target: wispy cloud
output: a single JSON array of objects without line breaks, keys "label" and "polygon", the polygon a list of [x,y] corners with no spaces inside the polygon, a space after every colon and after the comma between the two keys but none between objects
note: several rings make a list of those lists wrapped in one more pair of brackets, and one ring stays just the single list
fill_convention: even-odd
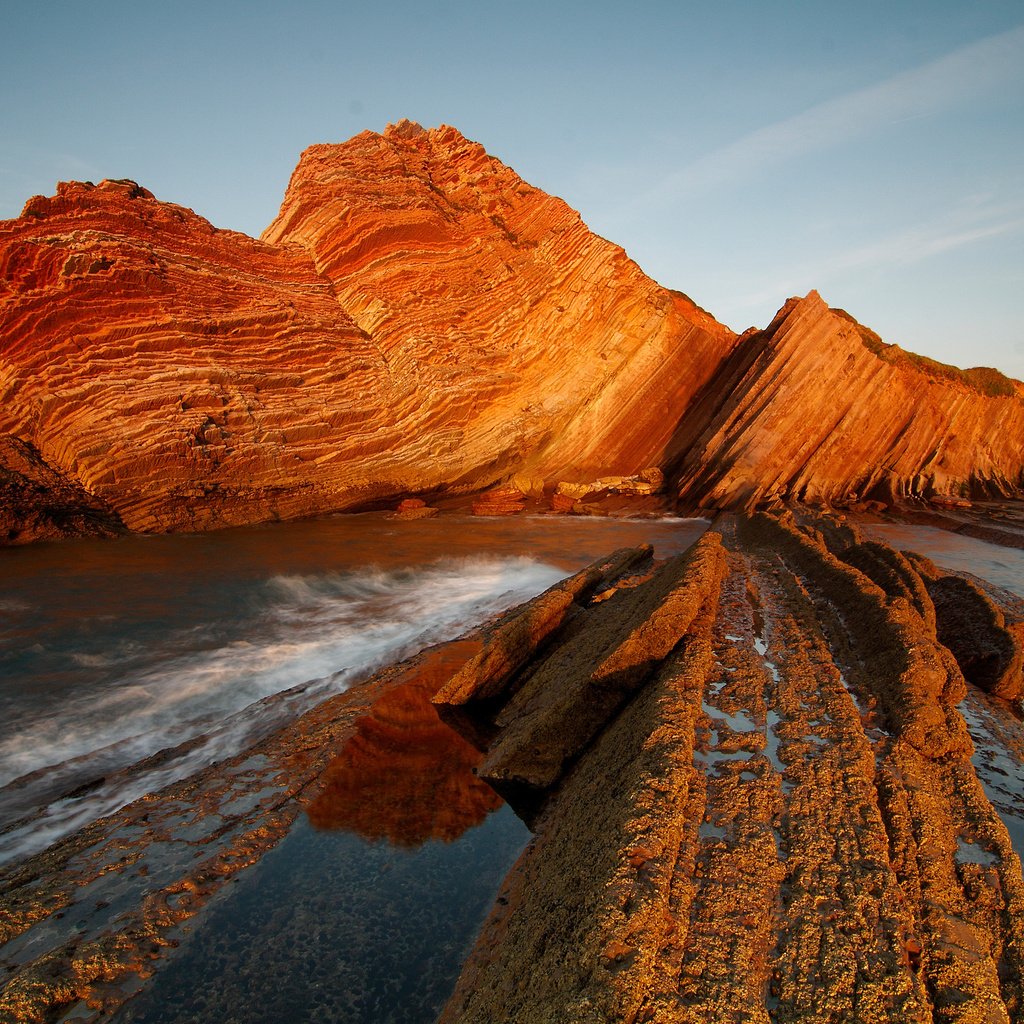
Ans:
[{"label": "wispy cloud", "polygon": [[776,274],[754,292],[736,298],[735,304],[738,309],[759,307],[782,296],[825,285],[830,281],[865,268],[876,269],[897,266],[907,266],[981,241],[1024,231],[1024,209],[1021,205],[983,208],[979,209],[970,202],[936,220],[902,229],[869,243],[851,248],[827,258],[807,262],[790,268],[784,275]]},{"label": "wispy cloud", "polygon": [[983,93],[1024,81],[1024,25],[970,44],[926,64],[898,74],[876,84],[818,104],[794,116],[766,125],[692,162],[670,174],[643,197],[643,205],[660,205],[708,188],[735,183],[759,171],[849,141],[884,126],[925,117],[948,110]]}]

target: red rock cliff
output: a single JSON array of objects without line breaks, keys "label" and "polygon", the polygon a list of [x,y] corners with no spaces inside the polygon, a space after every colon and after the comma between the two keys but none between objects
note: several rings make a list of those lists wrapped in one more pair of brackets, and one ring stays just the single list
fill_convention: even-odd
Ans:
[{"label": "red rock cliff", "polygon": [[678,437],[672,462],[684,506],[722,509],[770,501],[844,501],[850,493],[886,500],[968,492],[974,496],[1018,496],[1024,484],[1024,386],[988,369],[962,371],[888,347],[841,310],[830,310],[816,292],[788,302],[765,331],[745,336],[689,417],[687,431]]},{"label": "red rock cliff", "polygon": [[134,183],[106,181],[97,186],[65,183],[54,198],[30,200],[21,219],[0,225],[0,431],[34,445],[45,462],[115,508],[129,528],[140,530],[200,529],[330,508],[334,499],[317,460],[326,458],[327,436],[337,458],[360,436],[376,436],[374,391],[386,374],[379,352],[338,305],[328,284],[318,277],[304,254],[215,228],[190,211],[158,201]]},{"label": "red rock cliff", "polygon": [[549,480],[594,478],[602,473],[632,473],[660,459],[693,395],[707,382],[734,343],[734,335],[682,295],[668,291],[646,277],[621,249],[590,232],[572,208],[532,186],[451,127],[428,131],[405,121],[381,135],[367,131],[344,144],[313,146],[302,155],[278,217],[264,234],[264,241],[305,245],[347,311],[382,349],[398,401],[415,405],[413,448],[446,464],[465,458],[467,473],[489,452],[497,470],[526,469]]},{"label": "red rock cliff", "polygon": [[260,241],[214,227],[191,211],[160,201],[131,181],[61,184],[55,197],[31,199],[20,218],[0,227],[0,542],[87,531],[200,529],[377,505],[410,494],[479,491],[518,473],[553,484],[663,467],[687,507],[719,507],[778,498],[844,497],[851,490],[896,494],[969,487],[985,493],[1011,493],[1021,485],[1024,402],[1019,384],[960,377],[887,349],[814,295],[787,305],[767,330],[739,338],[686,298],[649,280],[620,248],[592,234],[569,206],[525,183],[513,171],[448,126],[428,131],[406,122],[305,151],[279,214]]},{"label": "red rock cliff", "polygon": [[55,197],[31,199],[20,219],[0,224],[0,433],[34,446],[53,473],[83,486],[136,530],[196,529],[339,510],[421,491],[472,490],[522,470],[549,478],[592,479],[602,473],[630,473],[658,461],[685,409],[734,344],[734,335],[684,297],[655,285],[618,248],[590,233],[571,208],[531,187],[452,128],[424,131],[405,122],[381,135],[367,132],[342,145],[312,147],[295,173],[281,214],[262,242],[214,227],[190,211],[157,201],[135,183],[64,184]]}]

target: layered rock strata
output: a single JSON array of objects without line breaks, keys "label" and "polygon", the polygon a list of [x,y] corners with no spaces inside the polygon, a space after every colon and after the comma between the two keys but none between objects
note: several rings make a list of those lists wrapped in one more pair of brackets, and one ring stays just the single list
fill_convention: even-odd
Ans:
[{"label": "layered rock strata", "polygon": [[[359,489],[350,465],[398,441],[376,417],[384,368],[379,352],[338,305],[328,283],[319,278],[303,254],[216,229],[189,210],[158,201],[134,183],[63,184],[55,197],[30,200],[21,219],[0,225],[0,431],[34,447],[49,466],[116,511],[128,528],[143,531],[196,529],[325,511],[338,506],[337,488]],[[324,470],[328,462],[350,467],[338,477]]]},{"label": "layered rock strata", "polygon": [[[406,122],[335,145],[312,146],[301,156],[278,216],[259,241],[216,228],[188,209],[162,202],[134,182],[63,183],[55,196],[29,199],[21,218],[0,224],[0,437],[35,452],[53,474],[52,487],[15,481],[4,492],[7,541],[92,529],[88,509],[97,506],[136,531],[190,530],[359,508],[392,507],[404,497],[435,499],[498,489],[510,500],[479,502],[483,515],[516,512],[511,489],[565,512],[593,514],[604,500],[657,510],[659,488],[687,509],[945,496],[952,505],[963,496],[1022,494],[1024,403],[1020,384],[989,370],[956,371],[886,345],[814,293],[786,304],[769,328],[738,337],[685,296],[649,280],[620,248],[591,233],[573,209],[535,188],[450,126],[429,130]],[[67,488],[82,490],[71,513]]]},{"label": "layered rock strata", "polygon": [[443,450],[446,463],[489,464],[495,474],[527,473],[548,480],[592,480],[605,474],[633,474],[656,461],[694,395],[707,383],[736,340],[734,334],[684,296],[656,285],[615,245],[591,233],[571,207],[524,182],[515,172],[449,126],[426,131],[406,120],[381,134],[366,132],[341,145],[316,145],[303,152],[277,218],[264,233],[263,241],[304,245],[345,309],[378,345],[388,364],[395,409],[410,415],[410,437],[434,438],[433,459]]},{"label": "layered rock strata", "polygon": [[690,412],[669,456],[681,500],[687,507],[734,508],[785,502],[834,503],[873,497],[887,503],[941,493],[980,496],[1019,496],[1024,482],[1024,387],[990,370],[962,371],[906,354],[883,343],[844,312],[830,309],[815,291],[786,303],[766,331],[748,333],[716,374],[713,385]]},{"label": "layered rock strata", "polygon": [[0,543],[24,543],[38,540],[80,536],[114,536],[125,531],[116,513],[101,500],[92,495],[76,480],[70,478],[49,466],[32,446],[10,435],[0,435]]},{"label": "layered rock strata", "polygon": [[[891,585],[892,594],[829,547],[846,552],[859,541],[830,522],[811,529],[772,516],[722,524],[726,555],[721,588],[704,573],[688,578],[697,610],[679,643],[653,661],[646,682],[595,734],[552,784],[534,821],[535,838],[512,871],[441,1020],[445,1022],[763,1021],[770,1022],[1014,1021],[1024,1012],[1024,886],[1018,854],[971,761],[972,740],[956,705],[968,687],[924,608],[929,592],[909,560],[888,549],[849,554]],[[1024,748],[1020,721],[1005,713],[977,739],[1011,757]],[[521,749],[543,769],[562,739],[538,731]],[[693,567],[717,547],[709,536],[691,556]],[[501,729],[483,742],[487,758],[505,742]],[[1012,809],[1006,819],[1017,830],[1023,823]],[[972,729],[984,716],[973,703]]]},{"label": "layered rock strata", "polygon": [[621,249],[591,234],[570,207],[525,184],[514,172],[448,127],[427,133],[406,123],[381,134],[367,132],[343,145],[312,147],[297,168],[279,218],[260,242],[213,226],[190,211],[159,201],[134,182],[62,183],[55,197],[30,199],[21,218],[0,225],[0,432],[36,448],[46,463],[116,511],[131,530],[196,529],[390,503],[398,496],[479,490],[525,468],[552,480],[634,473],[655,461],[695,391],[705,384],[735,336],[686,299],[649,281]]}]

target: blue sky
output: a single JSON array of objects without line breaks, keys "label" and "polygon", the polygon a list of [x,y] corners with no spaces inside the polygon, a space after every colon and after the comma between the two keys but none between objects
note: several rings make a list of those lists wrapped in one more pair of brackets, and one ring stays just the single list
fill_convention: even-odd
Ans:
[{"label": "blue sky", "polygon": [[575,2],[350,4],[342,2],[58,2],[6,4],[0,36],[0,218],[16,216],[30,195],[54,192],[56,180],[131,176],[165,199],[191,207],[220,226],[257,234],[273,219],[301,149],[409,117],[426,125],[453,124],[536,185],[569,201],[594,230],[620,244],[659,283],[682,290],[734,329],[765,325],[787,296],[816,289],[892,342],[959,366],[991,365],[1024,379],[1024,5],[1018,0],[883,2]]}]

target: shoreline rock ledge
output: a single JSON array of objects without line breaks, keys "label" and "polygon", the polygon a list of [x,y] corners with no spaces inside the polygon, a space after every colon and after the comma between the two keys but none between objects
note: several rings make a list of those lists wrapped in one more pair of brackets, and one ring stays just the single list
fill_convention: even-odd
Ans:
[{"label": "shoreline rock ledge", "polygon": [[963,678],[981,649],[1021,643],[988,611],[954,622],[937,604],[957,579],[882,544],[872,544],[839,521],[762,515],[721,519],[690,551],[659,566],[643,550],[616,553],[499,623],[476,657],[442,687],[434,700],[442,716],[484,753],[479,774],[511,802],[535,835],[507,878],[441,1019],[442,1024],[590,1024],[687,1021],[1016,1022],[1024,1012],[1024,882],[1007,823],[1024,833],[1019,807],[993,806],[975,766],[964,714],[992,723],[1006,758],[1024,755],[1024,728],[1013,707]]}]

